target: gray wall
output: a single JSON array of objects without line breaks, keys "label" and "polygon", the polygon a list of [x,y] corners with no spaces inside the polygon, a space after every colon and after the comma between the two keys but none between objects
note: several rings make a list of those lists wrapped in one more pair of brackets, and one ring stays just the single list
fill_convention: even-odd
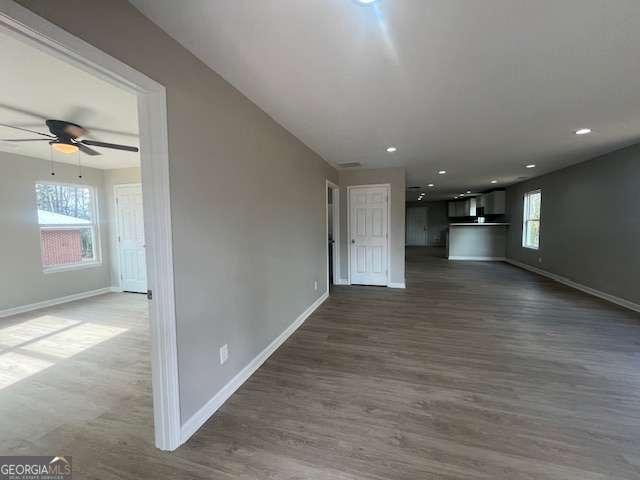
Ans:
[{"label": "gray wall", "polygon": [[446,243],[446,238],[449,221],[448,216],[448,212],[447,201],[415,202],[407,202],[405,207],[421,207],[427,209],[427,222],[428,246],[437,247],[444,247]]},{"label": "gray wall", "polygon": [[[77,166],[59,163],[55,164],[55,176],[51,176],[49,162],[25,156],[0,152],[0,205],[0,223],[2,230],[0,237],[0,310],[26,305],[78,293],[109,287],[110,283],[108,236],[108,229],[105,223],[103,187],[103,171],[90,168],[83,168],[83,178],[79,180]],[[100,240],[102,248],[102,265],[78,270],[43,273],[35,191],[35,183],[39,181],[50,181],[86,184],[95,187],[98,199]]]},{"label": "gray wall", "polygon": [[405,283],[405,209],[406,175],[404,167],[394,167],[392,168],[343,170],[339,171],[340,199],[340,220],[341,230],[340,235],[341,279],[348,279],[348,253],[349,243],[348,234],[347,187],[359,185],[380,184],[391,184],[391,197],[389,227],[390,243],[390,281],[394,283]]},{"label": "gray wall", "polygon": [[[640,303],[640,145],[636,145],[509,187],[507,191],[507,208],[512,225],[509,232],[507,251],[508,257],[567,278],[584,285],[636,303]],[[523,194],[534,189],[542,189],[540,248],[537,252],[521,247],[522,235]]]},{"label": "gray wall", "polygon": [[[337,183],[337,172],[265,113],[141,14],[125,0],[102,1],[98,0],[19,0],[23,5],[164,85],[167,92],[170,169],[177,321],[179,376],[182,421],[186,421],[324,292],[327,273],[325,219],[325,177]],[[219,366],[219,347],[226,343],[229,347],[229,361]],[[320,290],[313,291],[316,279]]]}]

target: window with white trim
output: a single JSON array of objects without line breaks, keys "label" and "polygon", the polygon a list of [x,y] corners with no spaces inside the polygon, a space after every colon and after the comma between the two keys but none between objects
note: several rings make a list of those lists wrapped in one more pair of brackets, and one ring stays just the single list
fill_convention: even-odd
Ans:
[{"label": "window with white trim", "polygon": [[522,246],[526,248],[535,249],[539,249],[539,247],[541,212],[541,190],[527,192],[524,196],[523,230],[522,241]]},{"label": "window with white trim", "polygon": [[99,264],[100,258],[98,235],[98,227],[96,211],[96,198],[94,188],[90,186],[42,182],[36,184],[35,188],[37,209],[40,232],[42,259],[42,264],[45,271],[50,270],[64,269]]}]

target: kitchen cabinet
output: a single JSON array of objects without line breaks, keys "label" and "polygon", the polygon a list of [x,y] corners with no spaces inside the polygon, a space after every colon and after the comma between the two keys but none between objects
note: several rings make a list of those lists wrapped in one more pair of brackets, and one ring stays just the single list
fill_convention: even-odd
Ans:
[{"label": "kitchen cabinet", "polygon": [[448,217],[465,217],[476,216],[476,198],[469,198],[464,200],[449,202],[448,205]]},{"label": "kitchen cabinet", "polygon": [[506,208],[506,192],[502,190],[500,191],[495,191],[482,195],[482,205],[484,208],[484,215],[496,215],[505,214]]}]

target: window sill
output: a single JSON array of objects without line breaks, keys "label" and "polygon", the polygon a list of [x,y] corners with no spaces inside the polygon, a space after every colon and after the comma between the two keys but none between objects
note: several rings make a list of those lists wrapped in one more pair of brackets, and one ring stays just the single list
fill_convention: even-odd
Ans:
[{"label": "window sill", "polygon": [[43,273],[47,274],[51,273],[55,273],[69,271],[80,270],[98,267],[100,267],[103,263],[95,261],[93,262],[89,262],[80,264],[66,265],[43,268]]},{"label": "window sill", "polygon": [[539,249],[539,247],[535,247],[531,246],[522,245],[522,249],[523,248],[530,250],[538,251]]}]

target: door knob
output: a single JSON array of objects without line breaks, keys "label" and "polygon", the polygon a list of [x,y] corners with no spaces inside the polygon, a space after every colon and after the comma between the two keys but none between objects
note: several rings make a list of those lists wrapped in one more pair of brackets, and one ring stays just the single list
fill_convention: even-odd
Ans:
[{"label": "door knob", "polygon": [[352,244],[355,244],[355,240],[353,238],[351,241]]}]

